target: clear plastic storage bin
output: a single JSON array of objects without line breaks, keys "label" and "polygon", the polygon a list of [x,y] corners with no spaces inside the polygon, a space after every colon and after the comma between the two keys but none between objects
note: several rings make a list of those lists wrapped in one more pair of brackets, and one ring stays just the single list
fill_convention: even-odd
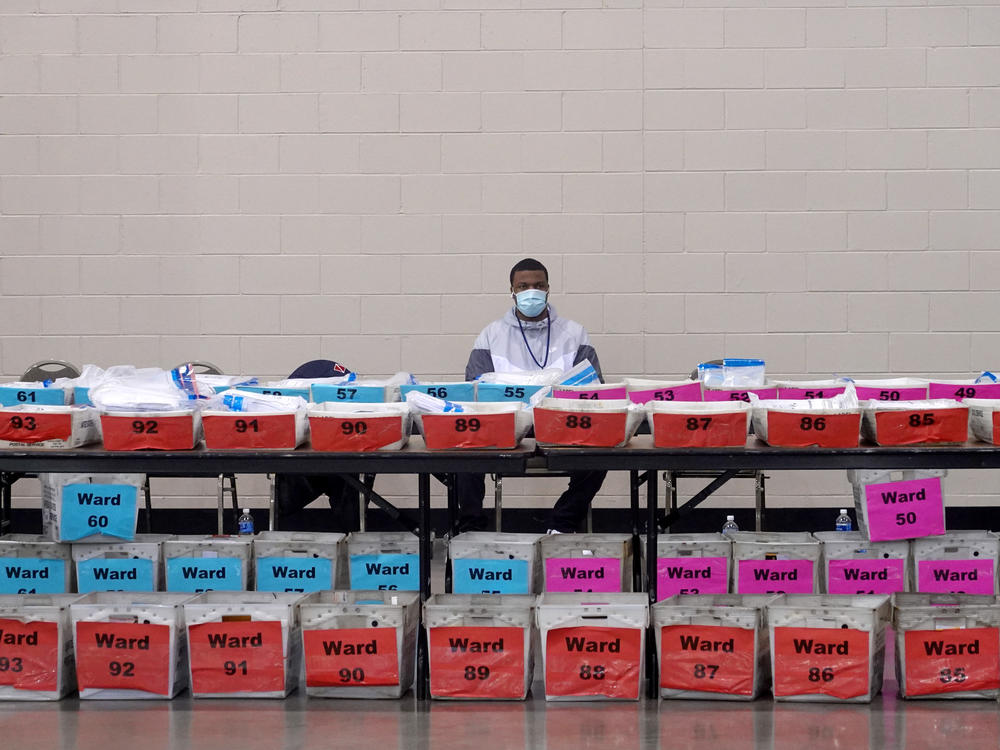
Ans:
[{"label": "clear plastic storage bin", "polygon": [[132,542],[100,544],[73,544],[72,555],[75,565],[77,581],[77,589],[80,594],[105,591],[133,591],[150,592],[162,590],[163,586],[162,568],[162,542],[176,538],[172,535],[138,534]]},{"label": "clear plastic storage bin", "polygon": [[869,401],[862,404],[862,433],[865,438],[879,445],[948,444],[961,444],[967,442],[969,427],[969,408],[960,402],[943,399],[914,401]]},{"label": "clear plastic storage bin", "polygon": [[620,447],[627,444],[646,417],[642,408],[623,398],[618,400],[578,400],[562,398],[545,398],[534,409],[535,440],[539,445],[609,447]]},{"label": "clear plastic storage bin", "polygon": [[341,452],[395,451],[401,449],[408,443],[411,421],[411,409],[407,403],[357,404],[333,402],[310,406],[308,412],[312,447],[314,451]]},{"label": "clear plastic storage bin", "polygon": [[415,412],[413,416],[418,429],[423,436],[426,448],[431,450],[494,449],[511,449],[517,447],[532,425],[532,413],[518,400],[503,403],[459,402],[461,410],[441,413],[425,413]]},{"label": "clear plastic storage bin", "polygon": [[0,700],[27,701],[57,701],[76,688],[73,649],[73,639],[69,605],[80,598],[75,594],[40,594],[20,595],[0,595],[0,658],[8,668],[0,672]]},{"label": "clear plastic storage bin", "polygon": [[764,594],[797,593],[811,594],[819,591],[821,546],[820,542],[807,532],[736,532],[731,535],[733,543],[733,571],[732,592],[739,594]]},{"label": "clear plastic storage bin", "polygon": [[208,591],[244,591],[250,588],[251,578],[251,539],[237,536],[222,537],[208,536],[178,536],[163,543],[166,590],[193,593],[200,593]]},{"label": "clear plastic storage bin", "polygon": [[544,535],[534,534],[491,532],[464,532],[451,539],[448,546],[452,575],[452,593],[457,594],[533,594],[541,591],[543,581],[539,543]]},{"label": "clear plastic storage bin", "polygon": [[655,446],[668,448],[683,447],[740,447],[746,444],[750,423],[751,406],[743,401],[709,402],[671,402],[651,401],[646,404],[648,421]]},{"label": "clear plastic storage bin", "polygon": [[420,587],[419,542],[418,537],[408,532],[352,532],[347,539],[351,590],[417,591]]},{"label": "clear plastic storage bin", "polygon": [[177,409],[164,411],[102,411],[100,418],[102,438],[105,450],[114,451],[151,450],[191,450],[202,440],[201,411],[190,409]]},{"label": "clear plastic storage bin", "polygon": [[915,582],[914,590],[920,593],[953,593],[987,595],[998,595],[997,563],[1000,552],[1000,537],[991,531],[953,531],[937,537],[918,539],[912,542]]},{"label": "clear plastic storage bin", "polygon": [[546,592],[626,592],[632,590],[632,572],[633,540],[630,534],[555,534],[544,536],[540,542],[544,569],[544,586]]},{"label": "clear plastic storage bin", "polygon": [[1000,399],[966,399],[962,402],[969,408],[969,423],[971,432],[976,439],[987,443],[996,444],[1000,443]]},{"label": "clear plastic storage bin", "polygon": [[131,541],[135,536],[138,513],[138,500],[145,481],[144,474],[90,474],[40,473],[43,534],[54,541],[81,543],[99,543]]},{"label": "clear plastic storage bin", "polygon": [[288,451],[293,450],[306,441],[308,436],[308,424],[305,408],[285,412],[269,411],[254,411],[202,410],[202,418],[205,446],[208,450],[259,450]]},{"label": "clear plastic storage bin", "polygon": [[0,448],[28,447],[37,448],[70,449],[97,442],[100,438],[97,412],[92,408],[81,406],[38,406],[21,404],[0,409]]},{"label": "clear plastic storage bin", "polygon": [[0,537],[0,594],[55,594],[68,593],[74,590],[73,567],[70,546],[52,541],[45,536],[25,534],[11,534]]},{"label": "clear plastic storage bin", "polygon": [[346,552],[345,534],[339,533],[265,531],[253,538],[254,577],[256,590],[261,591],[300,593],[335,589],[342,576],[346,584],[347,575],[341,576],[342,565]]},{"label": "clear plastic storage bin", "polygon": [[813,534],[822,542],[823,562],[823,590],[829,594],[888,594],[909,591],[912,569],[909,543],[905,541],[871,542],[860,532],[827,531]]},{"label": "clear plastic storage bin", "polygon": [[847,475],[852,485],[859,530],[874,541],[890,541],[943,534],[945,530],[943,479],[947,474],[947,470],[848,470]]}]

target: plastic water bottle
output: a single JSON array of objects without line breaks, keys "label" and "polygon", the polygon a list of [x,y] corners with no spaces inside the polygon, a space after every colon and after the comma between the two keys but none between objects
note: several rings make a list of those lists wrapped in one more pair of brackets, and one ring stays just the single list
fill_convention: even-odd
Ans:
[{"label": "plastic water bottle", "polygon": [[722,534],[727,535],[734,533],[739,531],[739,527],[736,523],[733,515],[727,515],[726,520],[722,528]]},{"label": "plastic water bottle", "polygon": [[238,520],[238,531],[239,535],[254,535],[254,521],[249,509],[248,508],[244,508],[241,515]]},{"label": "plastic water bottle", "polygon": [[840,509],[840,513],[835,522],[835,531],[841,531],[848,532],[852,531],[852,521],[846,509]]}]

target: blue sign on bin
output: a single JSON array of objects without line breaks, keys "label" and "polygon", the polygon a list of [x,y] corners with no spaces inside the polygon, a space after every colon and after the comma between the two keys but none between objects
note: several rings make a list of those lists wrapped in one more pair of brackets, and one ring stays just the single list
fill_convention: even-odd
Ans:
[{"label": "blue sign on bin", "polygon": [[189,592],[199,593],[206,591],[243,591],[242,576],[243,559],[234,558],[183,558],[178,557],[166,560],[166,591]]},{"label": "blue sign on bin", "polygon": [[60,533],[62,541],[73,541],[97,534],[127,540],[135,539],[137,488],[131,485],[111,484],[67,484],[62,488]]},{"label": "blue sign on bin", "polygon": [[134,558],[118,559],[94,558],[77,563],[78,593],[84,593],[110,591],[133,591],[150,592],[155,590],[154,581],[154,562],[149,559]]},{"label": "blue sign on bin", "polygon": [[475,401],[476,383],[467,383],[429,384],[401,385],[401,395],[404,401],[407,393],[413,391],[423,393],[433,397],[453,401],[468,402]]},{"label": "blue sign on bin", "polygon": [[344,385],[314,384],[311,389],[312,400],[314,403],[333,402],[358,403],[384,403],[386,387],[382,386],[367,386],[350,383]]},{"label": "blue sign on bin", "polygon": [[532,395],[545,386],[535,385],[508,385],[492,383],[479,383],[477,387],[477,401],[484,402],[521,401],[527,404]]},{"label": "blue sign on bin", "polygon": [[417,554],[379,554],[375,555],[351,555],[350,560],[351,590],[386,590],[415,591],[419,590],[419,558]]},{"label": "blue sign on bin", "polygon": [[468,558],[452,559],[453,581],[453,592],[457,594],[478,594],[485,593],[508,594],[531,594],[528,560],[491,560]]},{"label": "blue sign on bin", "polygon": [[333,568],[331,559],[294,557],[265,557],[256,559],[256,590],[272,592],[309,592],[330,590],[332,586],[332,574]]},{"label": "blue sign on bin", "polygon": [[66,576],[66,562],[62,560],[10,557],[12,558],[0,558],[0,594],[46,594],[67,593]]},{"label": "blue sign on bin", "polygon": [[65,405],[65,391],[60,388],[22,388],[0,387],[0,406],[35,405]]},{"label": "blue sign on bin", "polygon": [[93,404],[90,400],[89,395],[89,388],[77,386],[74,389],[74,403],[78,405],[93,406]]}]

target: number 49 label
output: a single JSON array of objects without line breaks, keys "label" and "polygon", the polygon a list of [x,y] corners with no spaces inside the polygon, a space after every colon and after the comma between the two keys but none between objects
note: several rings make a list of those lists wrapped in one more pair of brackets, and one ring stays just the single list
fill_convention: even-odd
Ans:
[{"label": "number 49 label", "polygon": [[436,697],[508,699],[519,699],[526,694],[524,648],[524,629],[515,627],[436,627],[429,629],[431,694]]},{"label": "number 49 label", "polygon": [[822,694],[842,699],[847,699],[865,695],[869,689],[869,633],[855,629],[837,628],[809,628],[775,627],[774,632],[774,658],[773,691],[775,696]]},{"label": "number 49 label", "polygon": [[546,638],[545,681],[546,694],[556,696],[584,696],[595,695],[621,699],[638,699],[642,661],[641,656],[642,630],[630,628],[570,627],[550,630]]},{"label": "number 49 label", "polygon": [[192,694],[208,694],[282,692],[285,686],[282,627],[279,621],[251,621],[245,622],[204,623],[189,626],[189,645],[192,683]]}]

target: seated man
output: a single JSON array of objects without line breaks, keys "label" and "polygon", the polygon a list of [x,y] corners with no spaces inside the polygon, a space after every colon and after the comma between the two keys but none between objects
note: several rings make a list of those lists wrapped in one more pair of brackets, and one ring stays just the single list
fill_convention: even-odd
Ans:
[{"label": "seated man", "polygon": [[[580,324],[558,316],[554,308],[548,304],[548,274],[544,264],[529,257],[517,263],[510,271],[510,288],[515,304],[503,317],[487,326],[476,339],[466,367],[465,377],[469,382],[488,372],[527,372],[550,368],[566,370],[587,359],[601,377],[599,360],[586,331]],[[580,471],[572,473],[568,487],[554,505],[548,527],[551,532],[569,533],[579,530],[591,502],[602,486],[606,471]],[[483,510],[485,480],[483,475],[459,474],[457,484],[461,530],[485,530],[489,520]]]}]

